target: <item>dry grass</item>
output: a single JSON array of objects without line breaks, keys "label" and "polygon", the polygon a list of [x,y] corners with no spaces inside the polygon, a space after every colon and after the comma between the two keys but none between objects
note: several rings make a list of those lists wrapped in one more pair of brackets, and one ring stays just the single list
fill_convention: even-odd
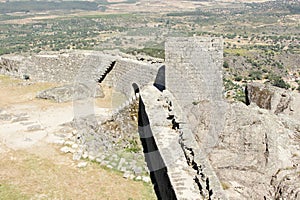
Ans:
[{"label": "dry grass", "polygon": [[224,190],[228,190],[230,187],[230,185],[229,184],[225,182],[221,182],[222,187]]},{"label": "dry grass", "polygon": [[0,200],[18,199],[26,200],[30,198],[29,197],[23,194],[16,188],[14,187],[16,186],[5,184],[0,184]]},{"label": "dry grass", "polygon": [[4,75],[0,75],[0,88],[1,92],[0,97],[0,107],[5,107],[14,104],[19,103],[23,103],[34,100],[35,96],[36,96],[37,92],[53,87],[57,86],[60,84],[50,83],[45,83],[47,82],[39,83],[26,81],[19,79],[12,78]]},{"label": "dry grass", "polygon": [[[60,103],[58,104],[49,100],[35,99],[36,94],[40,91],[58,86],[62,84],[43,82],[31,82],[13,78],[4,75],[0,75],[0,87],[1,91],[0,98],[0,107],[5,107],[9,105],[21,103],[32,102],[36,104],[58,106],[63,106],[67,104],[71,104],[71,102],[65,103]],[[95,105],[102,108],[109,108],[113,107],[115,108],[121,105],[125,101],[127,100],[125,96],[119,92],[114,91],[111,87],[103,86],[103,89],[105,96],[104,98],[99,98],[95,99]]]},{"label": "dry grass", "polygon": [[[82,169],[78,168],[71,158],[52,151],[50,154],[55,154],[48,158],[49,152],[42,156],[31,153],[33,152],[17,151],[11,151],[0,155],[0,199],[87,199],[115,199],[155,199],[150,185],[139,182],[123,179],[120,173],[101,168],[98,164],[90,162],[88,166]],[[47,151],[44,146],[42,149],[35,149],[41,154],[40,150]]]}]

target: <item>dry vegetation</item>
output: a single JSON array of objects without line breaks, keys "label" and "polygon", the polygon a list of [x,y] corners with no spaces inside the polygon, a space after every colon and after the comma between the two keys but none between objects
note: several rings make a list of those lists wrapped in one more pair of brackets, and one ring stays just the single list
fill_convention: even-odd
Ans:
[{"label": "dry vegetation", "polygon": [[[51,147],[39,146],[27,151],[22,150],[14,151],[9,151],[0,155],[0,199],[6,200],[11,199],[121,199],[154,199],[151,190],[151,186],[143,183],[124,179],[120,173],[101,168],[98,164],[90,162],[86,168],[77,168],[75,164],[69,156],[61,155],[56,149],[59,147]],[[39,152],[37,156],[35,152]]]},{"label": "dry vegetation", "polygon": [[1,92],[0,99],[0,108],[9,107],[16,104],[20,103],[24,103],[28,102],[33,101],[36,103],[41,103],[41,101],[37,101],[34,99],[37,92],[48,88],[54,87],[59,85],[60,84],[52,83],[38,83],[23,81],[19,79],[15,78],[7,77],[9,76],[0,75],[0,88]]},{"label": "dry vegetation", "polygon": [[[77,168],[78,161],[73,161],[71,154],[62,154],[59,150],[62,146],[49,143],[43,140],[27,148],[20,148],[16,145],[14,149],[6,145],[7,140],[1,137],[2,133],[0,133],[0,195],[0,200],[7,200],[14,199],[18,200],[33,199],[93,199],[97,200],[108,199],[121,200],[126,199],[155,199],[151,184],[146,184],[140,181],[136,181],[124,179],[121,173],[101,167],[98,163],[88,162],[87,168]],[[62,107],[71,106],[70,103],[59,104],[45,100],[39,100],[34,98],[37,91],[58,85],[59,84],[41,83],[33,83],[0,75],[0,109],[8,110],[12,112],[16,106],[27,108],[33,112],[42,112],[45,110],[54,109],[53,112]],[[108,96],[106,100],[110,102]],[[27,135],[26,131],[22,134]],[[102,104],[106,101],[102,100]],[[19,110],[14,111],[19,112]]]}]

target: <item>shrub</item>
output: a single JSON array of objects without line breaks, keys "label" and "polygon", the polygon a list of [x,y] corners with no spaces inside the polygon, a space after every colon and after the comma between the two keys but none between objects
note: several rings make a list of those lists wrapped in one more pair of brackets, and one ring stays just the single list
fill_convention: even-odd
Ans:
[{"label": "shrub", "polygon": [[262,72],[260,71],[250,71],[249,73],[249,77],[253,80],[261,80],[262,78]]},{"label": "shrub", "polygon": [[237,76],[233,79],[236,81],[241,81],[243,78],[241,76]]},{"label": "shrub", "polygon": [[286,83],[285,82],[284,80],[280,78],[281,79],[276,79],[273,83],[272,85],[282,88],[288,89],[289,87],[290,89],[290,85]]},{"label": "shrub", "polygon": [[224,61],[223,64],[224,69],[225,68],[229,68],[229,65],[227,61]]},{"label": "shrub", "polygon": [[286,89],[290,88],[290,85],[283,80],[280,76],[276,75],[271,75],[270,74],[269,79],[272,85],[278,87]]}]

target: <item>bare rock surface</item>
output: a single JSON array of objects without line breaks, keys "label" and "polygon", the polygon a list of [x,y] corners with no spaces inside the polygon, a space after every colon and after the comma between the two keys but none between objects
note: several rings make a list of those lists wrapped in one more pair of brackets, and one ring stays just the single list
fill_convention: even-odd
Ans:
[{"label": "bare rock surface", "polygon": [[299,106],[300,96],[299,92],[295,92],[289,91],[284,89],[269,85],[255,82],[256,83],[251,83],[247,85],[246,90],[246,94],[249,101],[249,103],[254,103],[261,108],[267,109],[272,111],[272,112],[276,114],[284,112],[293,115],[298,115],[300,107]]},{"label": "bare rock surface", "polygon": [[[235,103],[230,105],[226,114],[225,125],[223,132],[219,136],[219,143],[210,154],[210,159],[212,164],[216,170],[224,188],[230,199],[262,199],[260,198],[273,199],[284,197],[290,199],[295,199],[299,192],[296,188],[299,182],[300,164],[300,153],[299,142],[300,130],[299,128],[300,122],[289,117],[283,114],[277,115],[268,110],[259,108],[254,104],[247,106],[241,103]],[[286,175],[277,175],[282,173]]]},{"label": "bare rock surface", "polygon": [[[197,153],[201,152],[200,147],[203,146],[201,138],[197,140],[199,146],[188,142],[194,136],[190,135],[184,139],[184,144],[189,145],[188,150],[192,149],[193,161],[200,165],[199,168],[203,167],[207,168],[211,165],[210,171],[216,173],[219,180],[228,199],[277,199],[281,198],[292,199],[297,199],[299,195],[300,151],[299,143],[300,139],[300,122],[291,110],[281,110],[280,104],[289,108],[290,104],[278,97],[290,97],[290,102],[297,98],[297,93],[290,93],[289,91],[281,90],[276,91],[276,88],[272,88],[265,93],[272,94],[271,99],[274,98],[272,103],[276,105],[275,110],[271,110],[267,108],[260,108],[254,103],[248,106],[240,102],[226,105],[224,121],[224,126],[220,133],[216,144],[207,155],[208,162],[203,155],[197,157]],[[205,124],[209,124],[211,114],[210,110],[204,109],[205,102],[199,102],[198,106],[205,111],[202,115],[198,122],[198,131],[207,129]],[[156,135],[159,148],[170,145],[171,144],[162,138],[170,138],[171,133],[164,130],[159,130],[160,135]],[[160,117],[161,113],[157,110],[153,115],[149,115],[154,133],[156,132],[157,125],[163,121]],[[209,176],[210,186],[216,190],[217,183],[211,180],[215,180],[204,171],[203,173]],[[147,106],[149,113],[156,103],[151,104],[151,100],[149,98]],[[180,130],[187,136],[184,123],[180,125]],[[147,93],[151,98],[155,97],[155,90]],[[175,177],[183,176],[184,172],[179,170]],[[173,148],[165,155],[170,155],[177,148]],[[169,166],[168,170],[172,175],[173,166]],[[142,95],[145,100],[147,96],[144,91]],[[206,185],[200,181],[198,182],[201,186]],[[188,120],[185,124],[194,123]],[[280,96],[285,93],[287,96]],[[175,113],[180,113],[174,109]],[[180,153],[176,151],[176,156]],[[260,98],[264,98],[263,94]]]},{"label": "bare rock surface", "polygon": [[[39,98],[52,100],[59,103],[64,102],[71,101],[75,99],[75,98],[78,99],[85,98],[91,94],[85,94],[89,92],[91,92],[87,90],[86,89],[84,85],[77,84],[75,85],[66,85],[45,90],[38,93],[36,97]],[[96,85],[98,86],[95,86],[95,91],[91,91],[93,94],[92,96],[96,98],[103,98],[104,94],[100,85]]]}]

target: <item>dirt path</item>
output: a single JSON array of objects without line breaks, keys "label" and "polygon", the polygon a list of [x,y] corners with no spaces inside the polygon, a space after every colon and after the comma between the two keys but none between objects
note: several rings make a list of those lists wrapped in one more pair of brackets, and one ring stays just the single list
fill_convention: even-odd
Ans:
[{"label": "dirt path", "polygon": [[124,179],[120,173],[102,168],[96,163],[89,162],[86,168],[77,168],[78,161],[73,161],[71,154],[64,154],[60,151],[62,139],[70,130],[60,126],[63,123],[71,121],[73,117],[73,112],[72,103],[65,103],[59,104],[43,100],[39,100],[34,98],[37,91],[54,86],[56,84],[42,83],[30,83],[12,79],[4,76],[0,76],[0,171],[0,200],[15,199],[97,199],[155,199],[151,185]]}]

